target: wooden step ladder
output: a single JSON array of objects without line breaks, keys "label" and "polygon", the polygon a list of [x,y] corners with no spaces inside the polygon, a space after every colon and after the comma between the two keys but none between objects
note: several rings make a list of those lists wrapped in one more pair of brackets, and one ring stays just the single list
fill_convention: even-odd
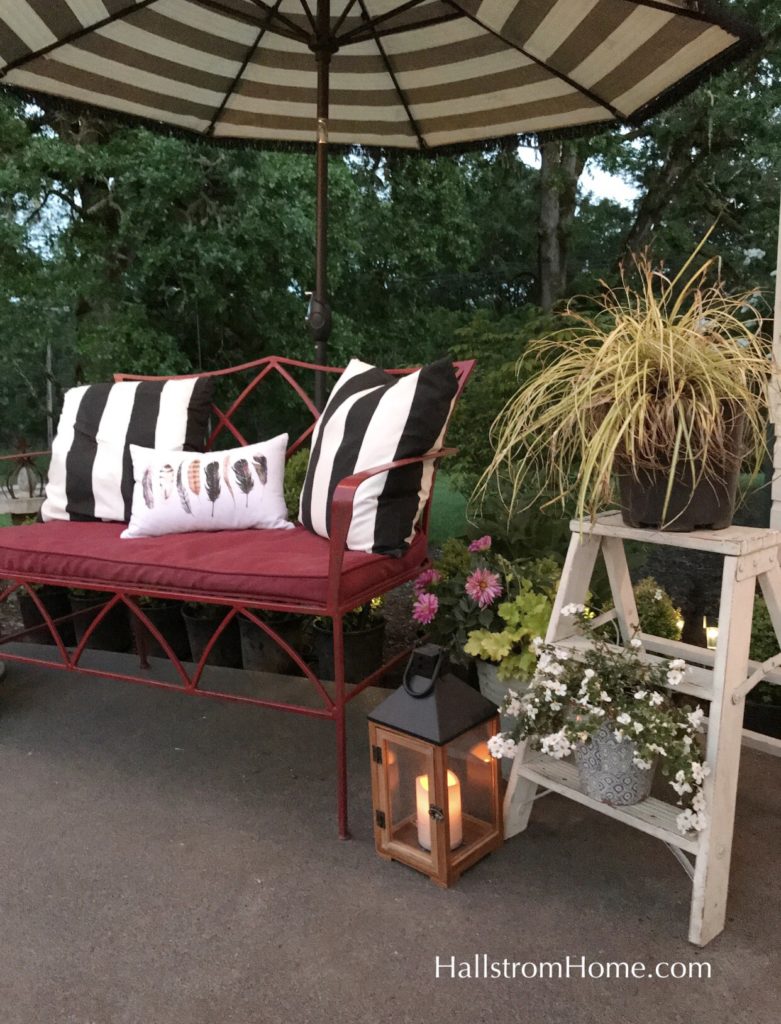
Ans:
[{"label": "wooden step ladder", "polygon": [[[624,526],[620,513],[606,513],[592,523],[571,522],[572,536],[545,641],[576,653],[589,647],[589,641],[576,631],[572,619],[561,615],[568,604],[585,604],[598,556],[604,559],[615,608],[593,621],[592,626],[615,620],[624,646],[637,634],[643,642],[644,657],[656,661],[682,657],[688,664],[684,680],[675,690],[708,702],[706,761],[711,769],[704,786],[709,824],[703,832],[682,835],[675,824],[680,807],[651,797],[635,806],[614,807],[595,801],[581,791],[575,766],[532,750],[529,743],[520,744],[510,772],[504,810],[506,838],[526,829],[538,787],[561,794],[662,840],[684,867],[693,884],[688,940],[702,947],[722,931],[725,921],[745,695],[764,678],[781,684],[781,654],[761,664],[748,661],[755,588],[758,580],[781,648],[781,570],[779,563],[781,532],[735,526],[719,531],[699,531],[677,534]],[[716,651],[638,632],[638,616],[624,548],[626,541],[704,551],[724,557]],[[781,742],[746,732],[750,744],[781,755]]]}]

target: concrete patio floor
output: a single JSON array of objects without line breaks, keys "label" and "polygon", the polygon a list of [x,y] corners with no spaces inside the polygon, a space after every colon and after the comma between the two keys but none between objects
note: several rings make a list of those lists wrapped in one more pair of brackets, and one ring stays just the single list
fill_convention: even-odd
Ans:
[{"label": "concrete patio floor", "polygon": [[[555,795],[539,801],[530,827],[444,892],[411,870],[379,860],[373,851],[365,712],[383,693],[362,695],[350,713],[352,843],[335,839],[332,728],[328,723],[247,707],[187,699],[141,687],[10,664],[0,695],[0,1024],[252,1024],[256,1022],[404,1024],[506,1022],[769,1024],[779,1020],[781,762],[744,750],[727,931],[702,951],[686,943],[690,883],[663,845]],[[494,959],[538,962],[585,956],[587,961],[709,961],[713,977],[700,980],[434,980],[435,955],[464,961],[484,952]],[[265,691],[279,696],[297,682],[265,676]]]}]

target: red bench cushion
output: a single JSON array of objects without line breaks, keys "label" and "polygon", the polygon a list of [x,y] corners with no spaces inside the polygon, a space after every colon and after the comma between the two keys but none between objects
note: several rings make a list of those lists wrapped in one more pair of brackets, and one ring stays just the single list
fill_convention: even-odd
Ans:
[{"label": "red bench cushion", "polygon": [[[253,605],[267,601],[304,603],[310,607],[326,605],[330,542],[300,527],[293,530],[224,531],[207,535],[194,533],[120,541],[121,523],[52,522],[0,529],[0,576],[20,579],[42,577],[74,586],[128,587],[243,600]],[[382,594],[399,577],[416,570],[426,559],[426,539],[420,535],[401,559],[356,552],[345,552],[342,575],[341,598],[344,602],[369,590]]]}]

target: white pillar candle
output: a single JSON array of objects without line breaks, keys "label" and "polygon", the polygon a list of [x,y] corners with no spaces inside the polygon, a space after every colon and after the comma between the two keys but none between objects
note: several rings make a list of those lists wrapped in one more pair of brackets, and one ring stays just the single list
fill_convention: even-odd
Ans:
[{"label": "white pillar candle", "polygon": [[[418,844],[426,850],[431,850],[431,819],[429,813],[430,802],[429,795],[429,779],[427,775],[423,775],[416,778],[416,799]],[[452,771],[448,770],[447,774],[448,792],[448,811],[450,830],[450,848],[454,849],[462,843],[463,833],[460,783],[457,777]]]}]

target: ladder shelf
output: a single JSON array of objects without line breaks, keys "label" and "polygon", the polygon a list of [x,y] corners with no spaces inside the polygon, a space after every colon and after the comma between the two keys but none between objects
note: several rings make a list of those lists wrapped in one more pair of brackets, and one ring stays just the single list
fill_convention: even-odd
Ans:
[{"label": "ladder shelf", "polygon": [[[708,821],[704,831],[682,835],[676,823],[680,808],[652,797],[629,807],[613,807],[592,799],[582,791],[575,766],[532,750],[529,741],[520,744],[511,768],[504,806],[505,834],[507,838],[526,830],[538,787],[544,787],[663,841],[685,868],[693,883],[688,939],[703,947],[723,930],[725,921],[745,693],[763,678],[781,684],[781,669],[777,664],[751,662],[748,657],[755,590],[759,583],[781,649],[781,531],[733,526],[724,530],[677,533],[638,529],[625,525],[619,512],[598,516],[593,523],[571,522],[572,535],[545,642],[568,649],[576,657],[587,650],[591,641],[573,631],[572,623],[561,612],[569,604],[585,604],[598,557],[603,557],[615,608],[595,621],[614,621],[623,647],[637,634],[643,642],[643,657],[656,662],[682,657],[687,663],[685,678],[675,690],[708,703],[706,759],[710,769],[704,787]],[[709,552],[723,558],[718,640],[715,652],[639,632],[639,621],[624,546],[627,541]],[[772,753],[781,753],[779,741],[758,742],[750,733],[752,744]]]}]

